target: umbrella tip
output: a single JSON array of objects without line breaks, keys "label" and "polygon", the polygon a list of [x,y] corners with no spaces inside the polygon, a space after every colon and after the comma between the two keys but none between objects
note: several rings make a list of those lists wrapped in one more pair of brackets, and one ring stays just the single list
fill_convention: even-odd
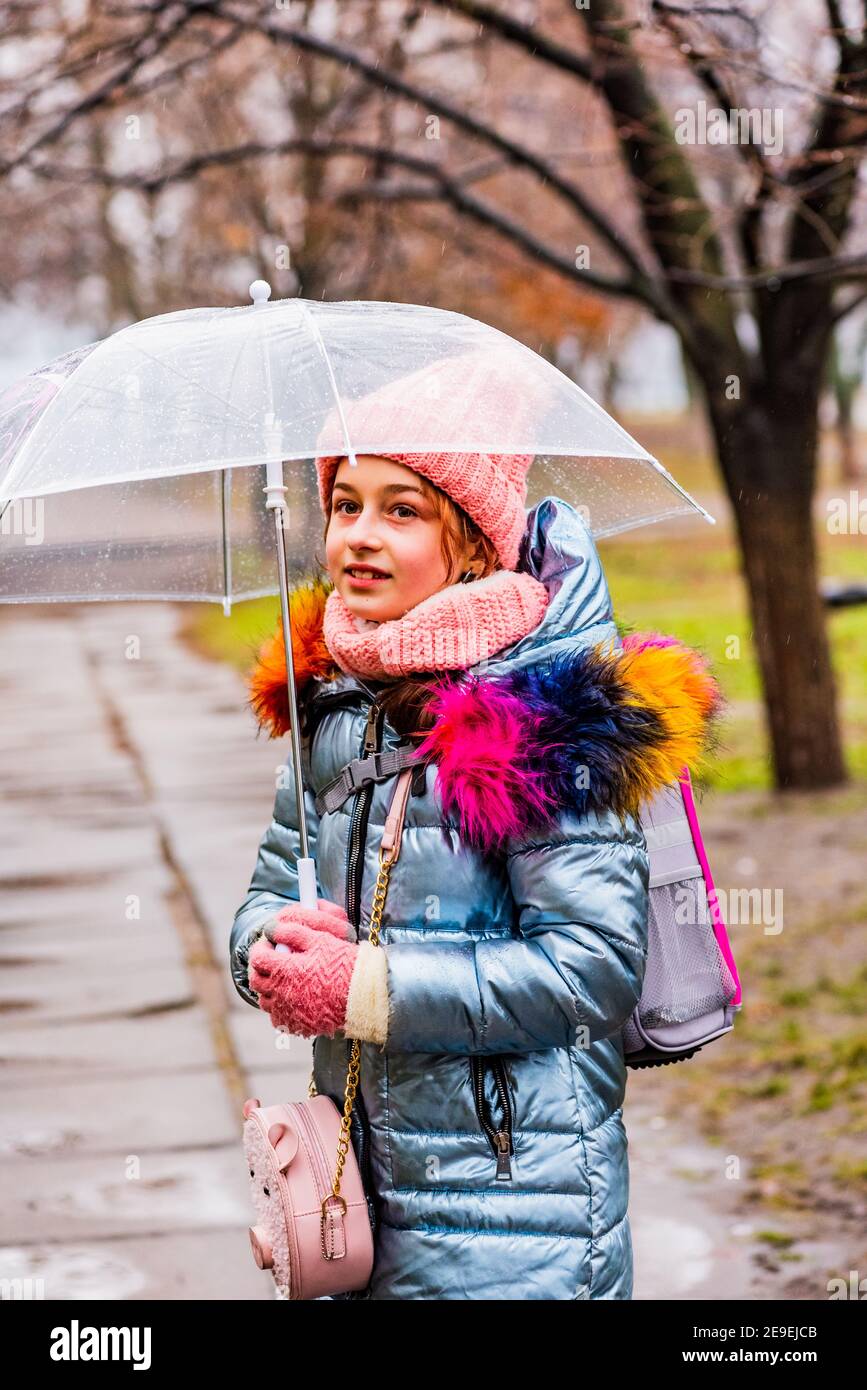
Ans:
[{"label": "umbrella tip", "polygon": [[249,287],[249,293],[254,305],[266,302],[270,297],[272,291],[269,283],[261,278],[251,283]]}]

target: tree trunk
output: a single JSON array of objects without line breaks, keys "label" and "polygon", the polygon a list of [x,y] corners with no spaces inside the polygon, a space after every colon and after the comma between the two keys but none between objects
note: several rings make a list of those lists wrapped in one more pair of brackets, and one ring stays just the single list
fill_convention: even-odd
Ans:
[{"label": "tree trunk", "polygon": [[838,418],[836,425],[840,466],[839,473],[841,481],[846,483],[860,481],[862,477],[858,455],[853,417],[853,392],[843,392],[837,391]]},{"label": "tree trunk", "polygon": [[815,409],[808,397],[796,413],[792,400],[772,412],[754,404],[732,414],[731,402],[710,404],[721,462],[736,520],[748,590],[756,649],[761,672],[776,786],[780,789],[810,789],[839,785],[847,781],[837,710],[837,691],[821,598],[811,502],[817,442]]}]

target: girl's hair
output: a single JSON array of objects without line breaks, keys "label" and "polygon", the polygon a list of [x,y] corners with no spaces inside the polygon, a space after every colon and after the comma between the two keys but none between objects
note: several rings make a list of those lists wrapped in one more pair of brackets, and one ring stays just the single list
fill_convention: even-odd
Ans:
[{"label": "girl's hair", "polygon": [[[462,576],[462,556],[467,557],[464,568],[472,561],[478,580],[502,568],[496,547],[468,515],[453,499],[422,475],[417,474],[418,483],[442,524],[441,553],[448,577],[447,584],[458,582]],[[415,673],[386,682],[377,695],[389,724],[400,735],[421,738],[433,725],[433,718],[426,712],[433,684],[453,675],[450,671]],[[323,533],[324,542],[331,519],[331,501]],[[320,562],[323,569],[327,571],[327,566]]]}]

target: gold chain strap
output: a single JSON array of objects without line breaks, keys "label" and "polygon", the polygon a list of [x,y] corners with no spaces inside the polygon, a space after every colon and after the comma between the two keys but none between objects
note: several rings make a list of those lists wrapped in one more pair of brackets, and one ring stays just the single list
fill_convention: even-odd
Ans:
[{"label": "gold chain strap", "polygon": [[[336,1170],[331,1193],[323,1200],[322,1207],[324,1219],[326,1204],[333,1198],[340,1199],[340,1187],[343,1170],[350,1143],[350,1119],[360,1077],[361,1044],[359,1039],[354,1039],[348,1067],[344,1110],[341,1122]],[[370,944],[379,945],[379,933],[382,914],[385,905],[389,875],[395,857],[396,847],[389,852],[380,847],[380,867],[373,896],[369,937]],[[307,1094],[311,1097],[318,1094],[312,1073]]]},{"label": "gold chain strap", "polygon": [[[399,776],[391,808],[386,819],[383,841],[379,851],[379,871],[373,895],[369,936],[370,944],[380,946],[379,933],[387,893],[390,871],[399,854],[401,834],[411,771],[404,770]],[[328,1204],[332,1199],[340,1202],[346,1216],[346,1201],[339,1193],[343,1171],[350,1146],[350,1120],[360,1078],[361,1039],[354,1039],[348,1066],[344,1108],[339,1133],[336,1170],[331,1193],[324,1198],[321,1204],[321,1228],[323,1255],[331,1259],[326,1244],[325,1231]],[[308,1087],[308,1096],[318,1095],[313,1072]],[[391,839],[390,847],[386,849],[386,842]]]},{"label": "gold chain strap", "polygon": [[[338,1145],[338,1154],[332,1196],[339,1196],[343,1169],[349,1148],[350,1119],[360,1075],[361,1044],[359,1039],[354,1039],[348,1067],[344,1109]],[[380,846],[379,858],[380,866],[373,896],[369,937],[370,944],[379,945],[379,929],[386,898],[390,870],[394,861],[394,851],[386,851]]]},{"label": "gold chain strap", "polygon": [[[380,849],[380,867],[378,880],[374,891],[369,939],[372,944],[379,945],[379,928],[388,885],[388,876],[393,861],[393,857],[385,861],[382,849]],[[315,1075],[312,1071],[308,1087],[308,1097],[315,1097],[318,1093],[315,1082]],[[350,1061],[350,1068],[354,1067],[359,1060],[360,1055],[355,1055],[359,1040],[356,1039]],[[353,1087],[352,1098],[354,1100],[355,1091]]]}]

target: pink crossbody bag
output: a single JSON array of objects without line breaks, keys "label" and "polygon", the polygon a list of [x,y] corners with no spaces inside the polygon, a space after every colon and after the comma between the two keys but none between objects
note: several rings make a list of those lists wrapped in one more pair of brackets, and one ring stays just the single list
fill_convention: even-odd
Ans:
[{"label": "pink crossbody bag", "polygon": [[[371,1220],[360,1169],[350,1139],[350,1119],[360,1075],[361,1044],[356,1038],[350,1055],[343,1115],[329,1096],[316,1094],[311,1079],[311,1093],[306,1100],[262,1106],[258,1098],[247,1099],[243,1107],[243,1142],[257,1222],[249,1231],[253,1257],[260,1268],[270,1270],[281,1297],[291,1300],[308,1300],[367,1288],[373,1270],[374,1248]],[[405,810],[414,769],[409,768],[399,775],[387,816],[380,851],[379,876],[374,894],[369,940],[379,946],[379,929],[391,868],[398,858]]]}]

